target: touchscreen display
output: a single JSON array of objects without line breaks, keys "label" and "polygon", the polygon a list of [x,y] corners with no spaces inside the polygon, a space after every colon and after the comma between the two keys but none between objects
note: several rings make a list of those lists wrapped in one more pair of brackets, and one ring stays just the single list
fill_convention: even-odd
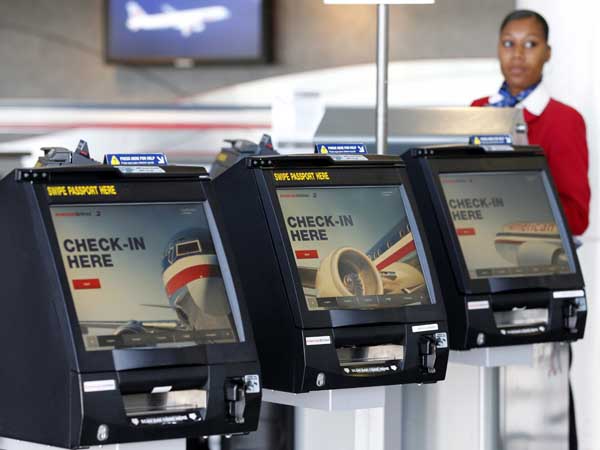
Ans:
[{"label": "touchscreen display", "polygon": [[199,344],[237,342],[237,335],[225,286],[203,203],[180,203],[176,204],[133,204],[54,206],[50,208],[60,250],[86,350],[91,351],[135,347],[175,347]]},{"label": "touchscreen display", "polygon": [[545,176],[542,172],[525,171],[521,172],[441,174],[440,178],[446,200],[469,274],[471,279],[503,277],[521,277],[571,273],[575,271],[565,249],[564,242],[551,202],[546,185]]},{"label": "touchscreen display", "polygon": [[277,193],[287,232],[294,254],[303,291],[309,310],[393,308],[431,303],[404,204],[401,188],[397,186],[380,186],[374,187],[278,188]]}]

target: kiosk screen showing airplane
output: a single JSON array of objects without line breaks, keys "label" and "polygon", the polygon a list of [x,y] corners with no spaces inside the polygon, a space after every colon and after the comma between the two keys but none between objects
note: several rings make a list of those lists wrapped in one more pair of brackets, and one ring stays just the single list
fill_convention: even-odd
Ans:
[{"label": "kiosk screen showing airplane", "polygon": [[401,190],[397,185],[376,187],[279,188],[277,193],[289,239],[293,250],[300,279],[309,310],[342,309],[367,309],[390,308],[431,303],[403,202]]},{"label": "kiosk screen showing airplane", "polygon": [[470,277],[474,279],[486,278],[539,276],[574,272],[574,267],[565,250],[562,236],[552,209],[543,172],[501,172],[446,174],[440,175],[441,183]]},{"label": "kiosk screen showing airplane", "polygon": [[176,347],[196,344],[236,342],[237,336],[229,302],[203,204],[199,203],[179,203],[171,204],[97,205],[51,206],[51,214],[64,266],[82,333],[85,346],[88,351],[133,347]]},{"label": "kiosk screen showing airplane", "polygon": [[166,61],[182,58],[219,61],[234,60],[257,60],[263,57],[263,0],[168,0],[162,3],[151,0],[109,0],[107,18],[107,55],[109,59],[125,61]]}]

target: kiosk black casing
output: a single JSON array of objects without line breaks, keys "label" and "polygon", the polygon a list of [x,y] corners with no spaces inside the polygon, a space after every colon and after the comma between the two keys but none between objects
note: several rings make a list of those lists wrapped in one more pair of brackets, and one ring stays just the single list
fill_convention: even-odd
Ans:
[{"label": "kiosk black casing", "polygon": [[[123,173],[113,166],[90,166],[26,169],[15,170],[0,182],[2,219],[0,223],[0,248],[5,256],[0,263],[0,283],[2,290],[0,309],[2,336],[0,343],[1,367],[0,436],[67,448],[79,448],[93,445],[191,437],[215,434],[245,433],[256,429],[261,399],[260,386],[241,394],[238,388],[244,389],[246,375],[257,381],[260,374],[258,360],[242,292],[226,234],[218,232],[232,277],[240,315],[237,325],[238,341],[233,343],[210,343],[174,348],[140,347],[86,352],[51,215],[50,206],[175,203],[183,202],[208,203],[218,229],[222,220],[205,169],[167,166],[158,173]],[[173,391],[196,389],[206,391],[206,406],[186,419],[186,413],[165,411],[147,422],[126,415],[123,398],[128,395],[153,395],[153,388],[166,386]],[[244,397],[243,420],[236,421],[231,413],[238,405],[235,395]],[[73,187],[73,195],[48,195],[52,187]],[[94,195],[102,186],[109,186],[110,196]]]},{"label": "kiosk black casing", "polygon": [[[358,161],[336,160],[329,156],[315,155],[252,157],[239,162],[212,181],[239,264],[242,283],[253,324],[265,387],[270,389],[298,393],[311,391],[408,383],[430,383],[444,379],[448,355],[445,313],[428,243],[422,238],[423,226],[421,219],[412,210],[413,194],[404,165],[399,158],[370,156]],[[401,185],[409,202],[404,205],[412,223],[412,229],[432,304],[375,310],[361,309],[348,310],[338,309],[310,311],[304,298],[298,269],[277,196],[277,188],[361,187]],[[405,352],[403,365],[397,371],[374,375],[345,373],[339,364],[336,347],[382,345],[390,343],[404,344]],[[291,172],[307,175],[304,179],[284,179],[276,175]],[[434,343],[434,358],[427,361],[429,343]]]},{"label": "kiosk black casing", "polygon": [[[450,331],[450,347],[456,350],[557,341],[574,341],[583,337],[587,313],[584,283],[574,244],[542,149],[534,146],[516,146],[512,149],[490,151],[480,146],[434,146],[410,149],[403,154],[416,195],[417,203],[435,259],[435,264],[443,291]],[[562,243],[573,268],[572,273],[474,279],[470,277],[440,179],[440,174],[456,174],[512,172],[526,172],[541,173],[555,221],[562,238]],[[495,313],[524,311],[529,309],[547,309],[547,322],[509,327],[499,327],[495,319]]]}]

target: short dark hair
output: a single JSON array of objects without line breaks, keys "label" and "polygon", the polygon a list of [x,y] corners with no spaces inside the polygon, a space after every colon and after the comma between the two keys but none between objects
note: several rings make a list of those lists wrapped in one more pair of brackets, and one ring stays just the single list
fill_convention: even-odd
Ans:
[{"label": "short dark hair", "polygon": [[549,36],[549,27],[547,22],[544,17],[540,14],[534,11],[530,10],[515,10],[507,15],[504,19],[502,23],[500,28],[500,32],[502,32],[508,23],[517,20],[532,18],[536,20],[542,26],[544,37],[547,43]]}]

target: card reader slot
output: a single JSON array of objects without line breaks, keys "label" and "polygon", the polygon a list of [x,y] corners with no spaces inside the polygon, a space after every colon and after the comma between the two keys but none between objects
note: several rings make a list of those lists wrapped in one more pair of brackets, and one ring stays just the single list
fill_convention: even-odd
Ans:
[{"label": "card reader slot", "polygon": [[373,364],[380,364],[392,361],[400,361],[404,359],[404,345],[389,344],[387,345],[363,346],[344,347],[336,348],[338,359],[341,367],[361,366]]},{"label": "card reader slot", "polygon": [[550,304],[551,298],[548,294],[538,295],[532,295],[528,293],[522,296],[518,295],[496,295],[492,296],[490,304],[493,311],[508,311],[517,308],[519,309],[524,308],[549,308]]},{"label": "card reader slot", "polygon": [[404,338],[404,327],[392,326],[372,326],[367,327],[358,327],[334,328],[334,340],[336,348],[362,346],[373,346],[393,344],[403,344]]},{"label": "card reader slot", "polygon": [[129,394],[123,395],[123,399],[125,410],[127,417],[143,416],[192,411],[196,411],[207,407],[207,391],[198,389],[153,393]]},{"label": "card reader slot", "polygon": [[173,391],[181,391],[202,389],[205,388],[208,381],[208,373],[206,367],[202,366],[188,366],[190,367],[156,368],[152,370],[134,370],[117,372],[118,378],[119,390],[123,395],[132,394],[148,394],[154,391],[156,393],[155,388],[168,386]]},{"label": "card reader slot", "polygon": [[523,327],[535,325],[547,325],[549,318],[549,312],[547,308],[527,308],[517,309],[501,311],[494,311],[494,317],[497,328],[506,328]]}]

